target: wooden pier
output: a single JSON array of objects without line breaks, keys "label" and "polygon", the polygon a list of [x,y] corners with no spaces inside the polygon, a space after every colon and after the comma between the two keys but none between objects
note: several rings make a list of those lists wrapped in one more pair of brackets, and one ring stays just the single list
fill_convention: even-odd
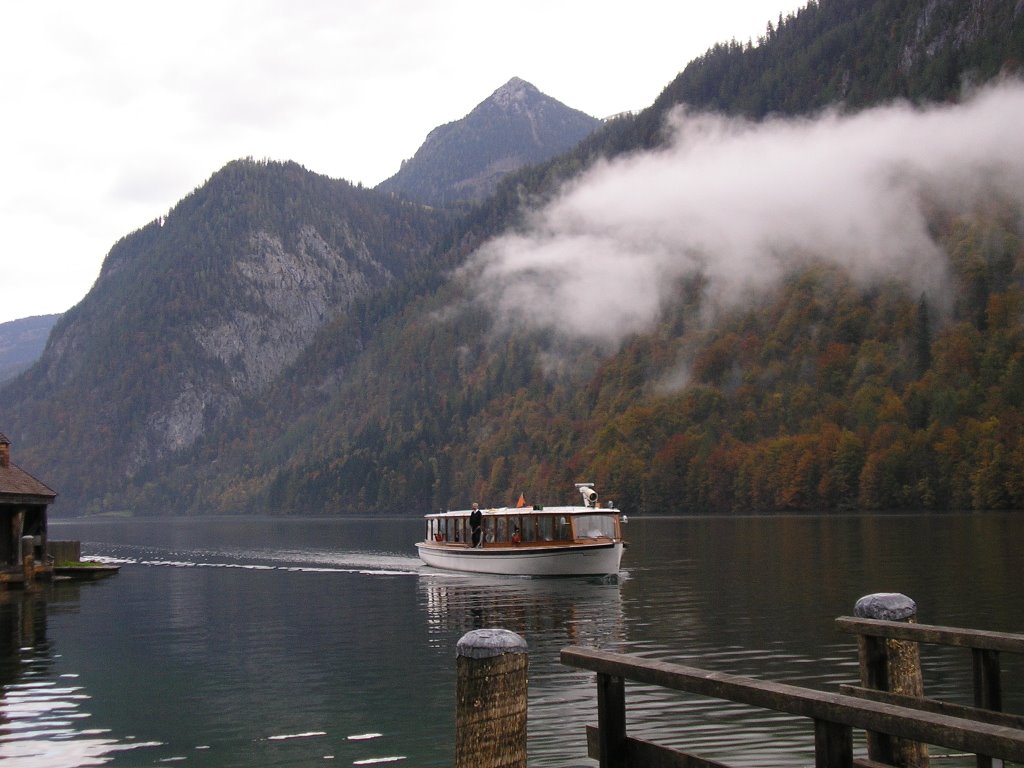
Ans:
[{"label": "wooden pier", "polygon": [[93,581],[117,574],[121,566],[81,560],[81,543],[75,540],[60,541],[50,540],[47,544],[47,560],[50,565],[54,579],[59,580]]},{"label": "wooden pier", "polygon": [[[815,768],[880,768],[884,766],[928,766],[928,743],[976,754],[979,768],[1002,765],[1001,759],[1024,764],[1024,716],[1003,713],[999,653],[1024,654],[1024,635],[917,624],[891,620],[842,617],[836,620],[838,629],[858,636],[862,685],[843,685],[838,692],[828,692],[643,658],[627,654],[574,646],[561,650],[561,663],[596,673],[598,724],[586,729],[589,756],[600,762],[600,768],[728,768],[724,764],[628,735],[626,725],[626,680],[809,718],[813,722]],[[911,643],[915,654],[919,643],[962,647],[972,652],[975,706],[969,707],[890,690],[892,668],[897,662],[897,643]],[[853,728],[868,732],[869,755],[854,757]],[[920,750],[900,751],[896,745],[902,740],[922,745]]]}]

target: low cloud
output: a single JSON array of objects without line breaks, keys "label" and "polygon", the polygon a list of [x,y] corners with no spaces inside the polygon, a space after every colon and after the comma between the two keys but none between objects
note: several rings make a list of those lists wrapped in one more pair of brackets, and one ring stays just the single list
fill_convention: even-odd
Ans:
[{"label": "low cloud", "polygon": [[554,330],[567,336],[610,345],[653,326],[680,277],[703,273],[712,305],[729,306],[753,289],[770,284],[798,259],[819,258],[846,268],[857,279],[898,278],[918,292],[941,295],[947,271],[947,258],[929,231],[928,221],[934,210],[970,211],[995,195],[1024,206],[1024,84],[1013,80],[987,88],[960,104],[919,108],[900,103],[845,116],[832,111],[811,119],[773,119],[759,123],[679,110],[668,117],[672,140],[666,148],[603,162],[565,187],[556,200],[531,215],[526,227],[491,240],[474,255],[467,268],[478,297],[497,312],[501,323]]}]

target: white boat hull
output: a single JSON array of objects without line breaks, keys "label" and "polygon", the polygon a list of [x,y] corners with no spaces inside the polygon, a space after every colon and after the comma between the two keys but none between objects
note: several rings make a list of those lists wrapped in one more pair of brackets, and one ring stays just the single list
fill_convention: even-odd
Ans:
[{"label": "white boat hull", "polygon": [[618,573],[623,550],[623,542],[599,543],[549,547],[525,547],[521,546],[476,548],[460,547],[424,541],[417,543],[420,558],[427,565],[448,570],[505,575],[542,576],[600,576]]}]

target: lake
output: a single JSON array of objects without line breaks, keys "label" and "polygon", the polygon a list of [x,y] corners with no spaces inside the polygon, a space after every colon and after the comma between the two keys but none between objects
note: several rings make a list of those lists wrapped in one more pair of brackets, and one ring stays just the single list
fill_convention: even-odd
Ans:
[{"label": "lake", "polygon": [[[1024,632],[1024,598],[1021,587],[1024,517],[1012,514],[891,515],[631,518],[625,529],[629,544],[618,579],[533,579],[448,574],[421,566],[413,549],[422,527],[416,519],[247,519],[51,522],[50,539],[81,539],[84,553],[122,564],[120,574],[97,583],[55,583],[30,596],[17,592],[0,597],[0,760],[12,768],[178,765],[191,766],[453,765],[454,752],[455,647],[460,637],[474,628],[501,627],[520,633],[530,646],[529,766],[595,766],[587,757],[583,725],[597,720],[594,676],[561,666],[558,650],[575,643],[830,690],[857,679],[855,639],[835,631],[834,618],[851,612],[858,597],[875,592],[903,592],[918,601],[920,622]],[[813,765],[812,731],[808,721],[627,684],[630,732],[740,765]],[[926,693],[965,703],[971,702],[969,652],[923,650]],[[1003,658],[1005,708],[1022,712],[1021,667],[1014,658]]]}]

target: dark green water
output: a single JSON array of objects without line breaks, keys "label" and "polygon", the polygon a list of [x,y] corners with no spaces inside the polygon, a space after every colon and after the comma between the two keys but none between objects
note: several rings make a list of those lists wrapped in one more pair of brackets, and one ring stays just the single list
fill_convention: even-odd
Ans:
[{"label": "dark green water", "polygon": [[[499,626],[521,633],[530,647],[529,753],[531,766],[594,766],[585,755],[583,724],[597,722],[593,678],[558,664],[558,650],[569,644],[590,645],[829,690],[857,678],[855,641],[833,629],[834,617],[850,613],[857,597],[874,592],[901,591],[918,601],[920,622],[1024,632],[1024,596],[1021,589],[1024,515],[968,515],[631,519],[626,529],[630,541],[619,580],[534,580],[449,574],[420,567],[412,545],[422,532],[419,520],[249,520],[51,523],[51,539],[82,539],[84,552],[122,563],[120,575],[98,583],[54,585],[33,598],[13,594],[0,603],[0,761],[13,768],[104,765],[263,766],[379,765],[450,766],[454,755],[455,646],[473,628]],[[811,724],[742,707],[640,687],[627,687],[630,732],[738,765],[813,765]],[[923,650],[927,693],[967,703],[971,698],[969,653]],[[1004,659],[1006,709],[1024,711],[1024,684],[1018,659]]]}]

